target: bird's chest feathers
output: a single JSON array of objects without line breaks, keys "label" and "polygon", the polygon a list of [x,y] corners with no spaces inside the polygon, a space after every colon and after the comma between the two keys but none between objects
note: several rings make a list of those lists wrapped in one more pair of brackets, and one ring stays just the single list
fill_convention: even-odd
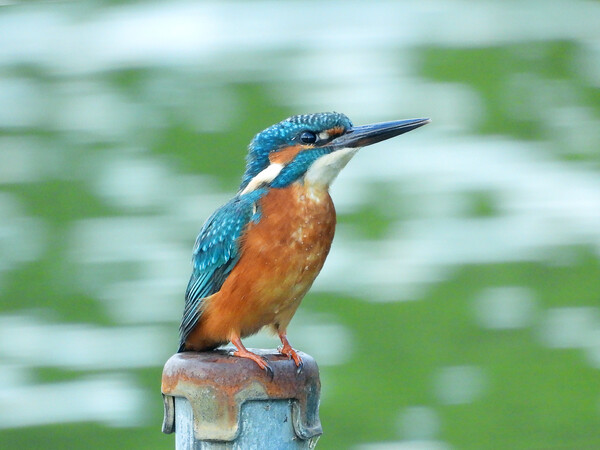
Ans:
[{"label": "bird's chest feathers", "polygon": [[334,235],[336,219],[334,206],[326,188],[305,186],[300,183],[295,183],[284,189],[273,189],[260,201],[261,219],[248,230],[245,248],[256,256],[257,263],[269,277],[258,277],[265,280],[270,291],[296,291],[295,295],[302,296],[310,286],[321,269],[328,253]]},{"label": "bird's chest feathers", "polygon": [[265,196],[260,205],[262,217],[257,227],[257,231],[262,231],[263,245],[288,254],[292,250],[303,255],[311,255],[329,247],[335,230],[335,210],[327,189],[319,187],[309,187],[297,182],[284,189],[274,189]]}]

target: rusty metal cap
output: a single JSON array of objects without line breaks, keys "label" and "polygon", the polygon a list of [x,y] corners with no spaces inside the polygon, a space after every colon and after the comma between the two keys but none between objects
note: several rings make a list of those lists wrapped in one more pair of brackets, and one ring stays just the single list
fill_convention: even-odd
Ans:
[{"label": "rusty metal cap", "polygon": [[320,393],[320,383],[318,367],[314,359],[305,353],[298,352],[304,363],[302,371],[298,373],[294,362],[285,356],[270,350],[250,349],[255,353],[267,358],[273,371],[273,379],[254,362],[248,359],[231,356],[224,350],[208,352],[188,352],[175,354],[165,364],[162,377],[162,392],[164,396],[165,413],[162,432],[171,433],[175,430],[174,397],[184,397],[190,402],[194,415],[194,435],[197,440],[209,440],[232,441],[239,435],[241,406],[244,402],[252,400],[281,399],[292,399],[292,416],[295,433],[300,438],[306,440],[322,434],[322,429],[318,413]]}]

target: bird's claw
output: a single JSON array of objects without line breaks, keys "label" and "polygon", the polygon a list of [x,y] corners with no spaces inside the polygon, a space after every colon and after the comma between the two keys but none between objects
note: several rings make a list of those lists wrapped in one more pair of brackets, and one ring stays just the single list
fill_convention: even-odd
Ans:
[{"label": "bird's claw", "polygon": [[270,365],[268,364],[266,364],[264,368],[271,381],[273,381],[274,377],[274,372]]},{"label": "bird's claw", "polygon": [[257,363],[263,369],[264,369],[271,380],[272,381],[274,377],[274,372],[269,363],[269,361],[266,357],[261,355],[256,355],[258,356],[262,359],[263,363],[262,365]]},{"label": "bird's claw", "polygon": [[283,345],[283,346],[278,347],[278,351],[282,354],[288,357],[288,359],[292,359],[297,367],[296,373],[298,374],[302,371],[304,363],[301,358],[294,349],[290,346]]},{"label": "bird's claw", "polygon": [[269,363],[268,359],[264,356],[258,355],[249,351],[242,351],[239,350],[235,351],[230,351],[230,355],[245,358],[250,359],[256,363],[259,367],[265,371],[272,381],[274,377],[274,372]]}]

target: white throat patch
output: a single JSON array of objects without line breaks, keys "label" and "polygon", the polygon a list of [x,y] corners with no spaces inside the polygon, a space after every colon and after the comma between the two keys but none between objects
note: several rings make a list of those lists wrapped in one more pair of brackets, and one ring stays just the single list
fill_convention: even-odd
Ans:
[{"label": "white throat patch", "polygon": [[305,183],[315,185],[328,186],[332,183],[339,173],[347,164],[354,155],[358,152],[359,148],[345,148],[334,151],[319,158],[310,166],[305,176]]},{"label": "white throat patch", "polygon": [[272,163],[253,178],[250,181],[246,187],[242,190],[241,195],[251,192],[255,190],[264,184],[268,184],[276,178],[283,168],[283,165],[278,163]]}]

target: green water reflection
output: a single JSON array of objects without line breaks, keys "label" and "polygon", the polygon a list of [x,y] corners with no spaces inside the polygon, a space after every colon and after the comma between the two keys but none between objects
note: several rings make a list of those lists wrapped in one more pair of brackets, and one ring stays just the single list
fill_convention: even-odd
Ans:
[{"label": "green water reflection", "polygon": [[[416,134],[359,154],[333,187],[340,222],[331,258],[290,329],[292,343],[318,358],[323,382],[321,417],[325,431],[318,448],[600,448],[600,97],[599,4],[590,2],[525,2],[518,4],[454,2],[417,5],[383,2],[370,6],[333,2],[156,4],[140,2],[132,6],[105,5],[33,4],[0,9],[0,104],[0,360],[0,448],[173,448],[173,437],[160,434],[162,407],[159,390],[162,364],[177,347],[177,333],[193,240],[204,219],[236,190],[244,165],[245,147],[254,133],[292,114],[339,109],[358,123],[431,115],[433,123]],[[251,345],[276,347],[276,341],[259,335]],[[325,8],[305,24],[307,6]],[[240,8],[240,17],[231,17],[229,8]]]}]

